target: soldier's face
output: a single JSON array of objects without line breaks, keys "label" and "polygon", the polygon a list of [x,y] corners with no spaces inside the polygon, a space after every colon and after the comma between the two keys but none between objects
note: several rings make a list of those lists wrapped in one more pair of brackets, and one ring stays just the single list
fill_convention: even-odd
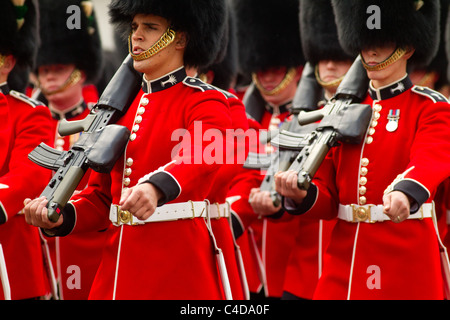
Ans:
[{"label": "soldier's face", "polygon": [[[154,15],[149,15],[139,14],[134,17],[131,27],[132,28],[131,43],[131,50],[133,54],[138,55],[144,52],[154,45],[168,29],[169,23],[165,18]],[[177,33],[175,42],[170,44],[150,58],[139,61],[134,61],[134,66],[136,70],[145,74],[148,80],[164,75],[169,72],[180,66],[180,59],[183,66],[183,61],[184,47],[180,50],[177,41],[181,35]]]},{"label": "soldier's face", "polygon": [[[255,73],[258,78],[259,82],[264,89],[268,91],[274,90],[284,79],[287,73],[287,67],[279,67],[277,68],[273,68]],[[287,102],[292,99],[295,94],[297,86],[298,81],[301,75],[300,70],[298,70],[294,80],[289,83],[289,84],[285,89],[274,95],[266,95],[261,92],[261,94],[265,101],[273,105],[281,105]]]},{"label": "soldier's face", "polygon": [[[63,90],[59,91],[62,87],[64,87],[74,71],[76,67],[72,64],[55,64],[53,65],[46,65],[38,67],[38,78],[40,86],[48,101],[56,108],[63,110],[67,107],[71,107],[70,101],[80,100],[81,98],[83,86],[86,78],[83,72],[81,78],[79,81],[72,83]],[[47,94],[44,92],[50,92]],[[55,93],[50,93],[51,92],[57,92]]]},{"label": "soldier's face", "polygon": [[[378,88],[383,86],[388,85],[402,78],[406,73],[407,60],[410,58],[414,51],[410,51],[398,60],[382,70],[374,71],[367,71],[368,76],[375,88]],[[361,51],[361,55],[365,62],[370,66],[375,66],[383,62],[391,56],[397,48],[396,44],[390,43],[392,44],[387,44],[381,47],[368,48]]]},{"label": "soldier's face", "polygon": [[54,91],[61,87],[70,76],[75,69],[75,65],[71,64],[57,64],[53,65],[46,65],[38,67],[38,77],[41,87],[46,91]]},{"label": "soldier's face", "polygon": [[[333,60],[321,60],[318,64],[319,73],[320,79],[324,82],[329,83],[339,79],[344,76],[352,65],[352,61],[348,60],[343,61]],[[334,94],[337,86],[333,88],[329,88],[330,94]]]},{"label": "soldier's face", "polygon": [[325,82],[330,82],[338,79],[345,75],[352,64],[352,61],[347,61],[327,60],[323,60],[318,63],[320,79]]}]

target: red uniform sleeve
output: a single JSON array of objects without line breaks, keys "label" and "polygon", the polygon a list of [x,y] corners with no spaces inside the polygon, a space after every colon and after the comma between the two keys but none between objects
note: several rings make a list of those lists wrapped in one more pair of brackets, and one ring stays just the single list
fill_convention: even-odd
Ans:
[{"label": "red uniform sleeve", "polygon": [[[28,159],[28,154],[37,146],[42,142],[52,146],[52,130],[50,113],[45,106],[40,106],[34,107],[14,98],[6,99],[4,95],[0,95],[0,107],[2,114],[7,115],[7,120],[2,119],[5,123],[2,130],[0,164],[1,162],[0,185],[0,223],[5,223],[8,219],[22,210],[24,199],[38,197],[45,187],[51,178],[51,171],[39,166]],[[6,112],[6,108],[15,109],[14,112]]]},{"label": "red uniform sleeve", "polygon": [[443,102],[431,103],[431,101],[426,101],[428,105],[423,111],[418,120],[416,133],[411,151],[410,161],[405,172],[397,177],[392,184],[388,187],[387,191],[395,190],[403,192],[415,200],[415,205],[412,206],[411,212],[416,212],[420,207],[424,203],[431,197],[431,199],[440,183],[450,176],[450,104]]}]

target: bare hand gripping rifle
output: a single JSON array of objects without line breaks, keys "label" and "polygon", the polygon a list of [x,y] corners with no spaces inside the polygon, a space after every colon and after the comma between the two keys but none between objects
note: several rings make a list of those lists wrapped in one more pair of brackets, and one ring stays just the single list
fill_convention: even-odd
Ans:
[{"label": "bare hand gripping rifle", "polygon": [[272,144],[277,145],[280,149],[295,150],[300,151],[289,169],[298,172],[298,185],[300,189],[307,190],[315,174],[331,148],[337,146],[341,143],[360,144],[364,138],[367,132],[372,116],[372,110],[370,105],[358,104],[366,97],[367,93],[369,80],[361,62],[361,58],[357,57],[338,88],[334,97],[320,110],[308,112],[300,112],[298,118],[299,123],[303,125],[321,120],[316,129],[310,133],[305,135],[292,133],[287,131],[282,131],[276,138],[272,140]]},{"label": "bare hand gripping rifle", "polygon": [[47,197],[48,218],[53,222],[57,221],[63,209],[86,172],[90,168],[101,173],[109,173],[125,148],[129,139],[130,131],[126,127],[114,124],[126,112],[140,90],[142,75],[133,68],[133,61],[129,55],[123,62],[105,89],[99,100],[90,113],[84,120],[70,122],[63,120],[60,124],[58,131],[61,136],[82,132],[78,140],[69,151],[58,151],[42,143],[29,154],[29,159],[41,166],[52,170],[56,172],[41,195]]},{"label": "bare hand gripping rifle", "polygon": [[[315,110],[320,99],[322,90],[316,80],[314,67],[310,63],[306,63],[303,70],[301,79],[294,98],[293,103],[290,120],[284,122],[280,129],[283,132],[293,133],[297,134],[308,133],[315,129],[316,125],[312,124],[303,126],[299,125],[297,116],[301,112]],[[271,155],[249,153],[246,163],[244,165],[245,168],[258,169],[267,169],[264,179],[261,184],[260,191],[269,191],[272,200],[275,207],[279,206],[281,202],[281,196],[275,190],[274,175],[279,171],[284,171],[289,168],[298,153],[297,149],[293,150],[279,150],[275,153]],[[277,140],[277,133],[272,133],[269,134],[270,141]]]}]

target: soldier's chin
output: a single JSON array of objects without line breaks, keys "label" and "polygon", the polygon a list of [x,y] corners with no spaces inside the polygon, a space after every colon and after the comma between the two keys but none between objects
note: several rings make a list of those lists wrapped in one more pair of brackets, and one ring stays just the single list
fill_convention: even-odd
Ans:
[{"label": "soldier's chin", "polygon": [[133,66],[136,71],[143,73],[147,73],[149,67],[149,63],[148,59],[144,60],[138,61],[133,61]]}]

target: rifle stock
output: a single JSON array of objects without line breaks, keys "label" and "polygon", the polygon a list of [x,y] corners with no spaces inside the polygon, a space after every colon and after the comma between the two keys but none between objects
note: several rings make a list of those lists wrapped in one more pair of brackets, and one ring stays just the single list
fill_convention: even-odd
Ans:
[{"label": "rifle stock", "polygon": [[130,134],[129,129],[114,124],[127,110],[139,91],[142,79],[142,75],[133,69],[133,61],[129,55],[123,62],[105,89],[98,102],[85,120],[70,122],[62,122],[59,131],[64,135],[82,132],[78,141],[73,145],[69,151],[57,151],[42,143],[29,154],[29,159],[41,166],[56,171],[53,177],[44,190],[41,195],[47,198],[48,217],[50,221],[56,222],[70,198],[88,169],[91,168],[98,172],[109,172],[125,148]]}]

